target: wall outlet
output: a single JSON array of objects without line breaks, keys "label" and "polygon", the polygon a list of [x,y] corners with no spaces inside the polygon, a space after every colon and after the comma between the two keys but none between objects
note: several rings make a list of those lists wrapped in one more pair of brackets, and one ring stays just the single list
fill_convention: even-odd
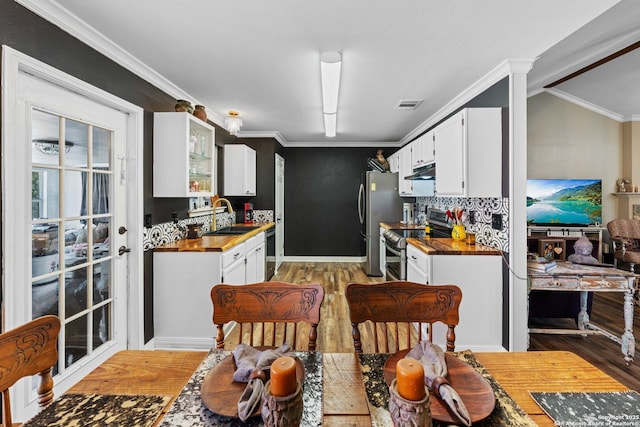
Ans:
[{"label": "wall outlet", "polygon": [[147,228],[151,228],[152,226],[152,214],[145,214],[144,217],[144,226]]},{"label": "wall outlet", "polygon": [[172,212],[172,219],[174,223],[178,223],[178,217],[177,212]]},{"label": "wall outlet", "polygon": [[474,211],[469,211],[468,220],[469,224],[473,225],[474,224],[476,223],[476,219],[475,216],[476,212]]},{"label": "wall outlet", "polygon": [[502,221],[502,215],[500,214],[492,214],[492,228],[496,230],[502,230],[503,226]]}]

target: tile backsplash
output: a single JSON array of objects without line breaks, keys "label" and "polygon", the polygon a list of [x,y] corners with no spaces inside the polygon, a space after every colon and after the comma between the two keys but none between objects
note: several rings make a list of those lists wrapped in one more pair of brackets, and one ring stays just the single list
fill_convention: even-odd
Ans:
[{"label": "tile backsplash", "polygon": [[[416,221],[420,224],[424,224],[426,220],[426,207],[433,207],[443,210],[451,210],[455,208],[462,208],[467,214],[465,225],[466,230],[476,234],[476,241],[481,244],[499,249],[505,252],[509,252],[509,241],[508,237],[509,221],[509,198],[478,198],[456,197],[418,197],[416,200]],[[494,229],[493,225],[495,214],[501,219],[501,225],[500,229]]]},{"label": "tile backsplash", "polygon": [[[212,215],[204,215],[198,217],[188,218],[174,222],[168,222],[154,225],[149,228],[144,228],[143,235],[144,251],[151,250],[157,246],[177,241],[186,238],[188,224],[202,224],[202,234],[211,231]],[[232,213],[218,213],[216,220],[218,228],[233,225],[236,221],[236,212]],[[273,222],[274,215],[272,210],[254,210],[254,222]]]}]

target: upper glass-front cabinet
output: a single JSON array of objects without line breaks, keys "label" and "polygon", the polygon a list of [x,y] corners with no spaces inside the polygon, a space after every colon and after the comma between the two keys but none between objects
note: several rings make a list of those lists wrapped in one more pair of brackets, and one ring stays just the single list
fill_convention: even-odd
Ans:
[{"label": "upper glass-front cabinet", "polygon": [[216,194],[215,176],[214,172],[216,152],[214,144],[215,140],[215,129],[207,123],[186,112],[159,112],[154,114],[154,164],[153,168],[154,192],[154,197],[209,197]]}]

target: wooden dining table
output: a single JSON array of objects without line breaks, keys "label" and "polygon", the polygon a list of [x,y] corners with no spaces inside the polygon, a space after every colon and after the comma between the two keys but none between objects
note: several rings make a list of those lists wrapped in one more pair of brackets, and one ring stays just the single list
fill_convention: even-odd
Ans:
[{"label": "wooden dining table", "polygon": [[[553,422],[532,398],[529,392],[594,392],[629,391],[627,387],[573,353],[562,351],[539,351],[535,352],[504,352],[474,353],[477,359],[532,420],[540,426],[554,426]],[[83,394],[168,395],[175,399],[206,356],[207,352],[153,350],[125,350],[114,355],[66,392]],[[351,353],[322,353],[323,369],[323,411],[322,426],[350,425],[355,426],[371,426],[371,419],[358,355]],[[163,417],[172,405],[170,401],[163,411]],[[155,424],[160,424],[162,416]]]}]

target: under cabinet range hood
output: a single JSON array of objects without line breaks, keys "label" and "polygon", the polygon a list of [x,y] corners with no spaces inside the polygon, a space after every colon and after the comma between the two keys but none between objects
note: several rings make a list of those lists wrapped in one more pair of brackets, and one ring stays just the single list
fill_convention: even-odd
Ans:
[{"label": "under cabinet range hood", "polygon": [[404,177],[404,179],[409,180],[431,180],[435,179],[435,174],[436,170],[435,163],[430,163],[430,164],[414,169],[412,174],[408,176]]}]

